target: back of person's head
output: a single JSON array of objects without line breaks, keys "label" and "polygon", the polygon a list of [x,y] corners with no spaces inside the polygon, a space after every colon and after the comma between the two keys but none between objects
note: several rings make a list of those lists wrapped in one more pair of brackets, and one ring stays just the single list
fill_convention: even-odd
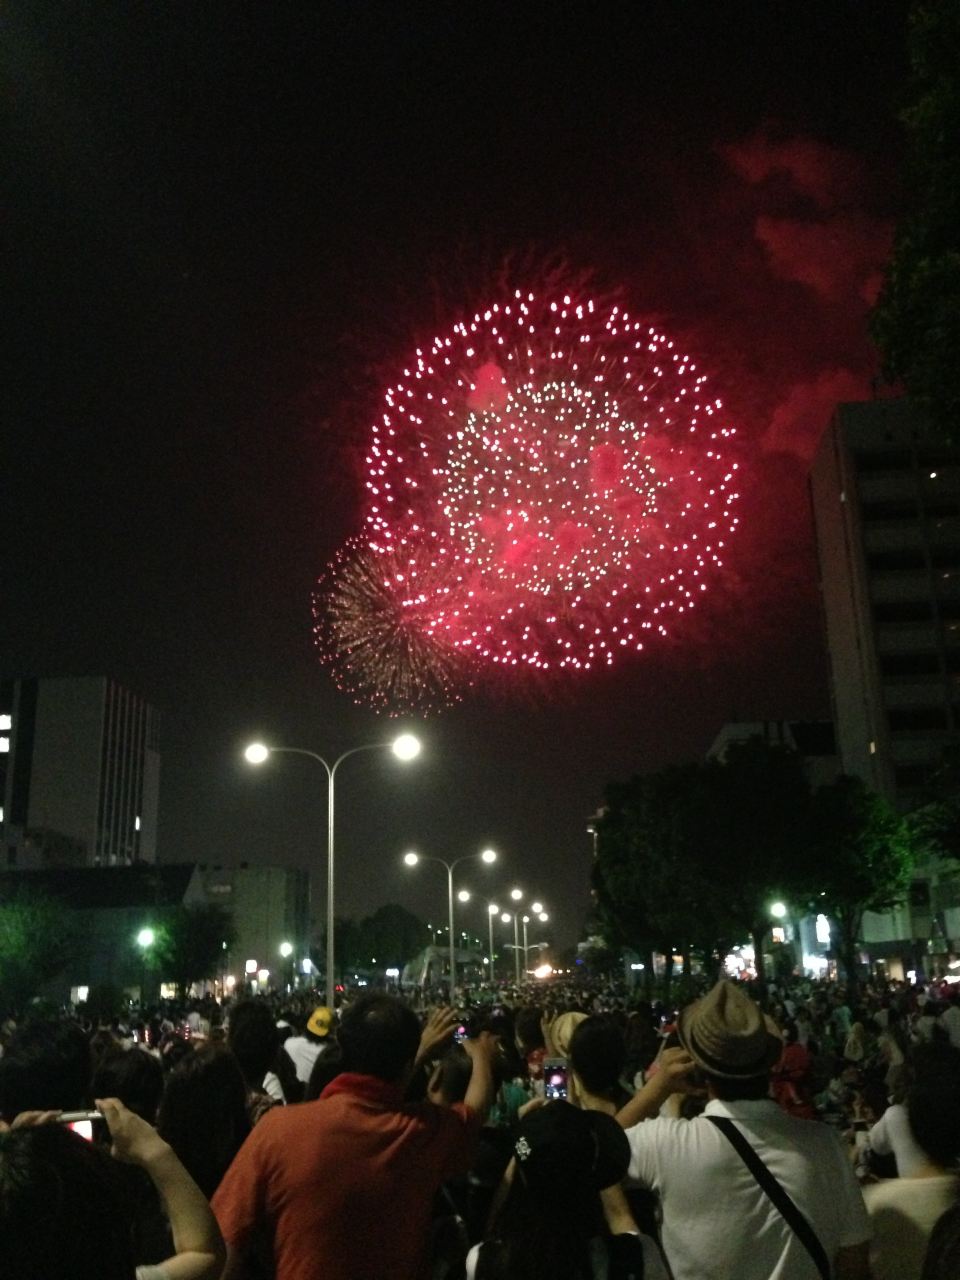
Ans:
[{"label": "back of person's head", "polygon": [[0,1132],[0,1273],[18,1280],[134,1280],[129,1208],[122,1191],[120,1171],[107,1153],[62,1126],[51,1124]]},{"label": "back of person's head", "polygon": [[447,1051],[436,1065],[429,1083],[428,1094],[431,1100],[445,1106],[464,1101],[472,1074],[472,1061],[461,1045],[454,1045]]},{"label": "back of person's head", "polygon": [[939,1217],[930,1237],[920,1280],[955,1280],[960,1274],[960,1202]]},{"label": "back of person's head", "polygon": [[414,1013],[396,997],[373,993],[361,997],[345,1010],[339,1027],[338,1038],[342,1051],[342,1070],[375,1076],[387,1082],[398,1082],[415,1059],[420,1039],[420,1025]]},{"label": "back of person's head", "polygon": [[539,1007],[533,1006],[525,1006],[518,1011],[515,1018],[514,1028],[516,1040],[522,1052],[527,1053],[544,1047],[544,1039],[541,1025],[543,1013]]},{"label": "back of person's head", "polygon": [[227,1046],[236,1058],[249,1085],[254,1088],[259,1088],[272,1063],[281,1041],[272,1012],[266,1002],[244,999],[231,1008],[227,1036]]},{"label": "back of person's head", "polygon": [[94,1071],[91,1093],[94,1098],[118,1098],[129,1109],[151,1124],[155,1124],[159,1105],[164,1086],[164,1073],[160,1062],[150,1053],[135,1046],[129,1049],[116,1048],[102,1056]]},{"label": "back of person's head", "polygon": [[0,1061],[0,1116],[9,1121],[24,1110],[80,1110],[87,1102],[90,1080],[90,1053],[87,1039],[79,1025],[63,1019],[55,1020],[38,1019],[28,1021],[18,1029]]},{"label": "back of person's head", "polygon": [[334,1041],[325,1046],[318,1055],[312,1067],[309,1079],[303,1091],[302,1101],[312,1101],[320,1097],[329,1084],[344,1071],[342,1050],[338,1042]]},{"label": "back of person's head", "polygon": [[960,1159],[960,1051],[949,1044],[937,1043],[917,1046],[913,1059],[913,1080],[907,1091],[906,1104],[910,1128],[917,1143],[935,1165],[951,1169]]},{"label": "back of person's head", "polygon": [[595,1015],[586,1018],[576,1027],[570,1041],[570,1064],[588,1092],[597,1096],[615,1091],[626,1064],[626,1044],[624,1034],[614,1018],[608,1015]]},{"label": "back of person's head", "polygon": [[156,1126],[207,1197],[212,1196],[233,1158],[251,1130],[247,1110],[247,1089],[239,1065],[231,1053],[220,1047],[208,1046],[190,1052],[167,1076]]}]

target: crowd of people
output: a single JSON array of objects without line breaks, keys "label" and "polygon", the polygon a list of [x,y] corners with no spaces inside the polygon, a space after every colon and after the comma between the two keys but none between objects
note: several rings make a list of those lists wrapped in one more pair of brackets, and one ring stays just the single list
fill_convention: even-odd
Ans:
[{"label": "crowd of people", "polygon": [[0,1253],[5,1273],[23,1280],[560,1280],[943,1280],[960,1278],[960,1005],[951,986],[868,985],[851,996],[837,984],[792,978],[760,991],[756,983],[720,981],[681,1007],[639,999],[618,982],[576,980],[456,992],[452,1007],[436,993],[347,992],[336,1009],[317,1004],[312,991],[161,1006],[95,1027],[78,1011],[31,1010],[0,1028]]}]

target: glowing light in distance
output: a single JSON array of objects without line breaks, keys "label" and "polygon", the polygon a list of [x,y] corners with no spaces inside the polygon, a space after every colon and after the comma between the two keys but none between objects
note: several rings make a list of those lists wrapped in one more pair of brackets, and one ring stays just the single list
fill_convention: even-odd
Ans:
[{"label": "glowing light in distance", "polygon": [[268,747],[262,743],[257,742],[249,744],[244,752],[244,757],[248,763],[256,765],[264,763],[267,759],[270,753]]},{"label": "glowing light in distance", "polygon": [[410,733],[404,733],[397,737],[392,744],[392,749],[395,756],[402,761],[408,761],[417,757],[421,750],[421,744],[418,738]]},{"label": "glowing light in distance", "polygon": [[531,909],[533,913],[538,915],[543,912],[544,909],[542,904],[536,901],[531,904]]},{"label": "glowing light in distance", "polygon": [[256,959],[248,959],[245,963],[245,971],[248,975],[252,975],[256,973],[258,969],[258,963]]},{"label": "glowing light in distance", "polygon": [[155,943],[155,931],[149,927],[144,927],[138,932],[137,939],[138,945],[142,948],[149,948]]},{"label": "glowing light in distance", "polygon": [[403,860],[406,865],[413,866],[417,864],[419,860],[419,855],[413,851],[408,851],[404,856]]},{"label": "glowing light in distance", "polygon": [[500,909],[498,905],[491,902],[488,906],[488,914],[492,916],[500,913]]},{"label": "glowing light in distance", "polygon": [[293,947],[289,941],[285,941],[280,944],[279,951],[282,958],[288,958],[292,955]]},{"label": "glowing light in distance", "polygon": [[538,917],[541,923],[545,923],[549,921],[549,917],[548,913],[544,912],[540,912]]},{"label": "glowing light in distance", "polygon": [[523,897],[523,891],[518,888],[513,888],[510,893],[511,898],[515,901],[520,901]]},{"label": "glowing light in distance", "polygon": [[553,972],[553,967],[548,963],[543,963],[535,968],[533,971],[533,976],[538,979],[544,979],[550,976]]},{"label": "glowing light in distance", "polygon": [[488,864],[494,863],[497,859],[497,854],[495,850],[488,848],[483,851],[481,855],[482,861]]},{"label": "glowing light in distance", "polygon": [[787,913],[787,908],[784,903],[780,901],[776,901],[770,905],[770,915],[777,919],[783,919]]},{"label": "glowing light in distance", "polygon": [[513,918],[510,913],[504,911],[501,915],[501,920],[504,924],[508,924]]},{"label": "glowing light in distance", "polygon": [[469,901],[471,896],[470,891],[462,888],[457,894],[457,898],[461,903],[465,903]]}]

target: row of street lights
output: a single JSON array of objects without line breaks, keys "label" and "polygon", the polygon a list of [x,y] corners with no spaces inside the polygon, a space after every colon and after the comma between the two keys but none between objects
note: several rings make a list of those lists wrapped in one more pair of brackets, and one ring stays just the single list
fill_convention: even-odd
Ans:
[{"label": "row of street lights", "polygon": [[[335,954],[334,949],[335,868],[334,818],[335,812],[335,781],[338,768],[348,758],[361,752],[388,748],[400,761],[408,762],[420,754],[421,744],[414,734],[404,732],[391,741],[370,744],[350,749],[342,754],[331,764],[318,753],[300,748],[269,746],[259,742],[250,744],[244,752],[245,759],[252,765],[262,765],[274,754],[295,754],[309,757],[321,765],[327,775],[327,892],[326,915],[326,1004],[332,1008],[334,1003]],[[424,857],[412,851],[405,855],[404,862],[411,867],[421,861],[431,861],[441,864],[447,871],[450,985],[451,995],[455,984],[456,972],[453,869],[464,862],[477,859],[489,865],[497,861],[497,853],[488,847],[479,853],[466,855],[451,862],[432,856]],[[500,913],[500,907],[491,901],[488,905],[490,940],[490,977],[493,972],[493,919],[498,913],[505,924],[514,922],[515,981],[520,982],[520,948],[518,930],[522,920],[524,962],[528,953],[527,932],[530,915],[518,915],[518,911]],[[540,902],[534,902],[529,910],[543,923],[549,918]],[[515,903],[523,899],[523,891],[516,888],[511,891],[511,897]],[[460,901],[469,901],[469,891],[460,890]]]}]

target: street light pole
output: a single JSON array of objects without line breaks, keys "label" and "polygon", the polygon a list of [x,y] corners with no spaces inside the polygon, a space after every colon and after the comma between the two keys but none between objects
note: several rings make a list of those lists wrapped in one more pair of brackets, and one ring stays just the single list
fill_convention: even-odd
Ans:
[{"label": "street light pole", "polygon": [[450,863],[443,859],[432,856],[424,857],[412,851],[404,855],[404,862],[410,866],[416,865],[420,860],[439,863],[446,869],[448,888],[448,906],[450,998],[452,1004],[456,977],[455,937],[454,932],[454,892],[453,871],[460,863],[478,858],[488,864],[496,861],[496,852],[488,848],[477,854],[466,854]]},{"label": "street light pole", "polygon": [[494,918],[499,912],[499,907],[491,901],[488,905],[489,947],[489,978],[492,986],[494,978],[494,941],[493,924]]},{"label": "street light pole", "polygon": [[273,753],[295,754],[306,756],[318,762],[326,772],[328,783],[327,802],[327,881],[325,1002],[330,1009],[334,1008],[334,972],[335,956],[334,933],[335,885],[335,857],[334,842],[335,820],[335,779],[338,768],[349,757],[362,752],[390,747],[400,760],[410,760],[420,753],[420,743],[413,734],[402,734],[392,742],[382,742],[355,747],[344,752],[330,765],[324,757],[315,752],[301,748],[266,746],[260,743],[251,744],[244,753],[249,763],[261,764]]}]

